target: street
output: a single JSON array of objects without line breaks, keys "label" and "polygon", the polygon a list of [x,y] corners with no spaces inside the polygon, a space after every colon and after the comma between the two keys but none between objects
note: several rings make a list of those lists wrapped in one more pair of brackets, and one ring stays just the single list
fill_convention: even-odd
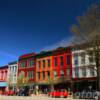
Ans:
[{"label": "street", "polygon": [[[25,97],[25,96],[24,97],[23,96],[0,96],[0,100],[73,100],[73,99],[70,98],[51,98],[51,97],[47,97],[47,96],[30,96],[30,97]],[[83,98],[82,100],[84,100]],[[74,100],[76,100],[74,99]],[[77,100],[79,100],[77,99]]]}]

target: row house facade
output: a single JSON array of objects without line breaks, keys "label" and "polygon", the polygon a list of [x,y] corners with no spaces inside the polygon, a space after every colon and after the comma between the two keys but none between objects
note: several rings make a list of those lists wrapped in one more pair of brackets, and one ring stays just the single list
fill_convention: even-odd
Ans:
[{"label": "row house facade", "polygon": [[17,79],[18,67],[18,62],[16,61],[12,62],[11,61],[8,65],[8,81],[9,87],[11,87],[14,91],[16,88],[17,83]]},{"label": "row house facade", "polygon": [[91,88],[89,89],[94,89],[95,91],[96,87],[96,77],[97,75],[96,70],[96,66],[95,61],[92,50],[88,52],[87,51],[84,47],[83,49],[78,46],[76,48],[75,46],[72,50],[72,78],[74,81],[74,87],[75,91],[80,91],[85,90]]},{"label": "row house facade", "polygon": [[35,53],[28,53],[30,54],[25,54],[20,56],[18,60],[18,78],[23,72],[23,83],[25,83],[24,80],[28,81],[27,82],[27,86],[31,87],[29,88],[34,88],[35,78],[35,68],[36,70],[35,66],[36,68],[35,63]]},{"label": "row house facade", "polygon": [[[72,71],[71,53],[71,52],[70,48],[58,48],[55,50],[51,51],[41,52],[41,53],[36,55],[36,81],[40,88],[42,88],[42,90],[47,88],[49,87],[48,84],[51,85],[49,84],[53,84],[55,89],[60,88],[58,89],[63,88],[69,89],[68,88],[68,87],[70,88],[71,81]],[[66,83],[67,85],[67,86],[65,85]]]},{"label": "row house facade", "polygon": [[0,91],[5,91],[6,90],[8,86],[7,77],[8,70],[8,66],[7,65],[5,66],[1,66],[0,69]]},{"label": "row house facade", "polygon": [[[32,89],[35,88],[36,85],[38,89],[43,90],[43,92],[44,92],[49,89],[51,84],[54,86],[54,89],[66,89],[70,92],[72,88],[75,91],[81,91],[84,89],[96,89],[96,77],[97,77],[95,60],[94,59],[93,53],[92,51],[88,53],[87,52],[84,48],[80,48],[80,46],[77,46],[73,47],[61,47],[54,50],[48,51],[43,51],[37,54],[33,53],[26,54],[22,55],[19,57],[17,62],[12,62],[5,66],[0,67],[0,89],[2,90],[6,89],[7,86],[13,87],[13,91],[17,85],[26,86],[26,85]],[[22,78],[22,85],[19,81],[20,78]]]},{"label": "row house facade", "polygon": [[53,76],[52,61],[52,52],[50,51],[46,52],[40,52],[40,53],[36,55],[36,83],[39,89],[43,90],[44,93],[45,89],[49,88],[48,87],[49,81],[52,80]]},{"label": "row house facade", "polygon": [[57,84],[55,87],[56,88],[66,88],[68,90],[72,89],[71,88],[71,84],[72,70],[72,59],[71,61],[72,58],[71,51],[70,47],[66,48],[61,48],[63,47],[59,48],[55,50],[52,51],[53,59],[52,58],[53,66],[53,74],[54,72],[53,77],[55,82],[56,80]]}]

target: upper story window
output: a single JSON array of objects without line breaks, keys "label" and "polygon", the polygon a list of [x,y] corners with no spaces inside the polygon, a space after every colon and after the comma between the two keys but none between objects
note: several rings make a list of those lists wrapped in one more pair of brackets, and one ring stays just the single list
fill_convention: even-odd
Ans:
[{"label": "upper story window", "polygon": [[48,70],[47,75],[49,79],[50,77],[50,72]]},{"label": "upper story window", "polygon": [[38,68],[42,67],[41,66],[41,61],[38,61]]},{"label": "upper story window", "polygon": [[45,79],[45,72],[43,72],[43,79]]},{"label": "upper story window", "polygon": [[9,67],[10,71],[11,73],[12,71],[12,67]]},{"label": "upper story window", "polygon": [[95,69],[94,68],[90,68],[90,75],[91,77],[95,76]]},{"label": "upper story window", "polygon": [[70,55],[67,55],[66,60],[66,62],[68,65],[71,64],[71,60],[70,57],[71,59]]},{"label": "upper story window", "polygon": [[34,59],[30,59],[32,60],[29,60],[28,67],[30,67],[34,66]]},{"label": "upper story window", "polygon": [[33,78],[33,71],[28,71],[27,76],[29,79],[32,78]]},{"label": "upper story window", "polygon": [[63,66],[64,62],[63,61],[63,56],[61,56],[60,59],[60,66]]},{"label": "upper story window", "polygon": [[85,77],[86,77],[86,68],[82,68],[82,76]]},{"label": "upper story window", "polygon": [[12,73],[13,72],[12,67],[11,65],[9,68],[10,73]]},{"label": "upper story window", "polygon": [[43,60],[43,68],[45,68],[45,60]]},{"label": "upper story window", "polygon": [[57,71],[54,71],[54,77],[58,76],[57,75]]},{"label": "upper story window", "polygon": [[13,67],[15,74],[17,71],[17,66],[15,66]]},{"label": "upper story window", "polygon": [[40,72],[37,73],[38,81],[40,78]]},{"label": "upper story window", "polygon": [[70,76],[70,68],[67,68],[66,71],[66,75],[69,76]]},{"label": "upper story window", "polygon": [[75,72],[75,77],[79,77],[79,70],[77,66],[74,70]]},{"label": "upper story window", "polygon": [[26,66],[26,62],[21,62],[20,65],[20,67],[24,68]]},{"label": "upper story window", "polygon": [[82,53],[80,54],[81,58],[81,64],[85,64],[85,53]]},{"label": "upper story window", "polygon": [[62,70],[60,70],[60,76],[64,76],[64,71]]},{"label": "upper story window", "polygon": [[50,67],[50,59],[47,60],[48,64],[48,67]]},{"label": "upper story window", "polygon": [[74,64],[77,65],[78,65],[78,54],[74,54],[73,58],[74,60]]},{"label": "upper story window", "polygon": [[56,68],[57,64],[57,58],[54,58],[54,65]]},{"label": "upper story window", "polygon": [[90,51],[89,54],[89,63],[94,63],[95,59],[94,60],[94,55],[92,51]]}]

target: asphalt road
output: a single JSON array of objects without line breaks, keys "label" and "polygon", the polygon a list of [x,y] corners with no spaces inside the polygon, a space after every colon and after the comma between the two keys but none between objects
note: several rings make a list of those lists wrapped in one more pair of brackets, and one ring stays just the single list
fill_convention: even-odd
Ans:
[{"label": "asphalt road", "polygon": [[[18,96],[0,96],[0,100],[74,100],[76,99],[66,98],[53,98],[45,96],[32,96],[28,97]],[[78,100],[78,99],[77,98],[77,100]],[[82,100],[83,100],[83,99],[82,98]]]}]

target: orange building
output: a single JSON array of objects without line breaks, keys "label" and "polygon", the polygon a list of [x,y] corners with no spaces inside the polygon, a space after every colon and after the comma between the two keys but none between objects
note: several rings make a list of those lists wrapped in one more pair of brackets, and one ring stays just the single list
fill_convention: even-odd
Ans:
[{"label": "orange building", "polygon": [[36,83],[40,86],[38,87],[43,89],[41,89],[42,91],[45,87],[45,89],[48,88],[48,83],[49,85],[50,80],[52,80],[53,76],[52,61],[52,52],[50,51],[46,52],[41,52],[41,53],[36,55]]},{"label": "orange building", "polygon": [[61,88],[67,89],[67,90],[71,88],[71,82],[72,72],[72,68],[71,51],[69,47],[67,48],[59,48],[55,50],[50,51],[46,51],[42,52],[41,53],[36,55],[36,82],[41,90],[44,90],[49,88],[50,86],[51,83],[54,87],[54,89],[63,89]]},{"label": "orange building", "polygon": [[52,67],[52,52],[41,52],[41,53],[36,55],[36,82],[40,83],[44,83],[43,84],[47,82],[49,77],[51,80],[53,78]]}]

